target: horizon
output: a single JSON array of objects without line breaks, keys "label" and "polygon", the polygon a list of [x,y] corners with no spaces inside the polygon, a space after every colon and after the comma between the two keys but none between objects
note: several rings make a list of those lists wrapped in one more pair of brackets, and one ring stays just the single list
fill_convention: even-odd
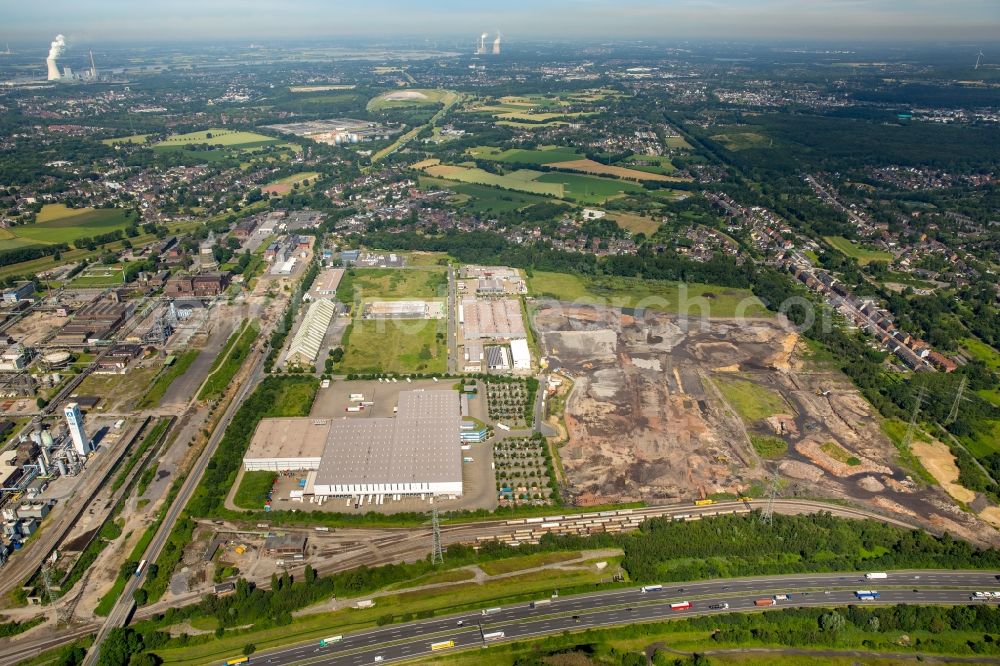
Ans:
[{"label": "horizon", "polygon": [[467,34],[469,42],[483,30],[523,41],[564,39],[733,41],[755,43],[774,40],[813,43],[847,42],[861,44],[896,43],[997,42],[1000,31],[1000,13],[991,0],[961,0],[947,4],[923,0],[819,0],[805,5],[787,0],[672,0],[665,2],[626,0],[611,6],[596,0],[549,0],[539,3],[514,0],[502,11],[481,7],[470,8],[455,0],[443,0],[431,8],[415,8],[400,0],[325,3],[320,0],[301,0],[290,6],[263,0],[212,0],[205,2],[152,0],[139,7],[117,0],[103,0],[85,4],[56,0],[50,3],[9,7],[6,23],[10,34],[0,33],[0,41],[22,44],[50,41],[56,34],[64,34],[71,43],[155,43],[215,41],[350,39],[460,39]]}]

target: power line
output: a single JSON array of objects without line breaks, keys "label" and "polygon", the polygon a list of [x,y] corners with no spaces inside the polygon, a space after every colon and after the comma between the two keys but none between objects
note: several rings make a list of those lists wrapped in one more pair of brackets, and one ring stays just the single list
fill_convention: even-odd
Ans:
[{"label": "power line", "polygon": [[437,507],[433,507],[432,516],[433,546],[432,553],[432,564],[444,563],[443,553],[441,541],[439,517]]}]

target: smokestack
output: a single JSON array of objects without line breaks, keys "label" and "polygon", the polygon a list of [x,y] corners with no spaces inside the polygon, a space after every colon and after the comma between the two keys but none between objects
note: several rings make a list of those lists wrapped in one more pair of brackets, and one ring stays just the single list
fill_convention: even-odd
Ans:
[{"label": "smokestack", "polygon": [[65,38],[61,33],[51,42],[50,49],[46,62],[48,71],[48,80],[52,81],[61,79],[57,63],[57,59],[61,56],[66,45]]},{"label": "smokestack", "polygon": [[488,33],[483,32],[481,35],[478,46],[476,52],[478,54],[486,54],[486,41],[488,37]]},{"label": "smokestack", "polygon": [[501,49],[501,35],[498,29],[497,35],[493,43],[493,49],[492,51],[493,55],[500,55]]}]

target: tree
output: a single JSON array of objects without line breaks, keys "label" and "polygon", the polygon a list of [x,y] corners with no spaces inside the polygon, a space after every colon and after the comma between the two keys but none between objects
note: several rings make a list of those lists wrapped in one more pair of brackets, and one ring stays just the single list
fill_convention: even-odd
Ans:
[{"label": "tree", "polygon": [[824,614],[819,617],[819,626],[822,631],[831,633],[835,633],[844,629],[846,625],[846,619],[836,611]]},{"label": "tree", "polygon": [[247,643],[243,648],[242,653],[248,657],[253,654],[256,650],[255,644],[251,643]]},{"label": "tree", "polygon": [[135,602],[138,606],[142,606],[146,604],[148,599],[148,593],[145,588],[140,587],[134,591],[133,595]]}]

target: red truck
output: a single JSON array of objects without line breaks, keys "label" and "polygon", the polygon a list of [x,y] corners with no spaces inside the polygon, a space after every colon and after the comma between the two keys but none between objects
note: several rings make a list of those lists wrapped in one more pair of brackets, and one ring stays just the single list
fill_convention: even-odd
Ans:
[{"label": "red truck", "polygon": [[772,606],[776,603],[773,598],[765,598],[761,599],[758,599],[754,601],[755,606],[762,607]]}]

